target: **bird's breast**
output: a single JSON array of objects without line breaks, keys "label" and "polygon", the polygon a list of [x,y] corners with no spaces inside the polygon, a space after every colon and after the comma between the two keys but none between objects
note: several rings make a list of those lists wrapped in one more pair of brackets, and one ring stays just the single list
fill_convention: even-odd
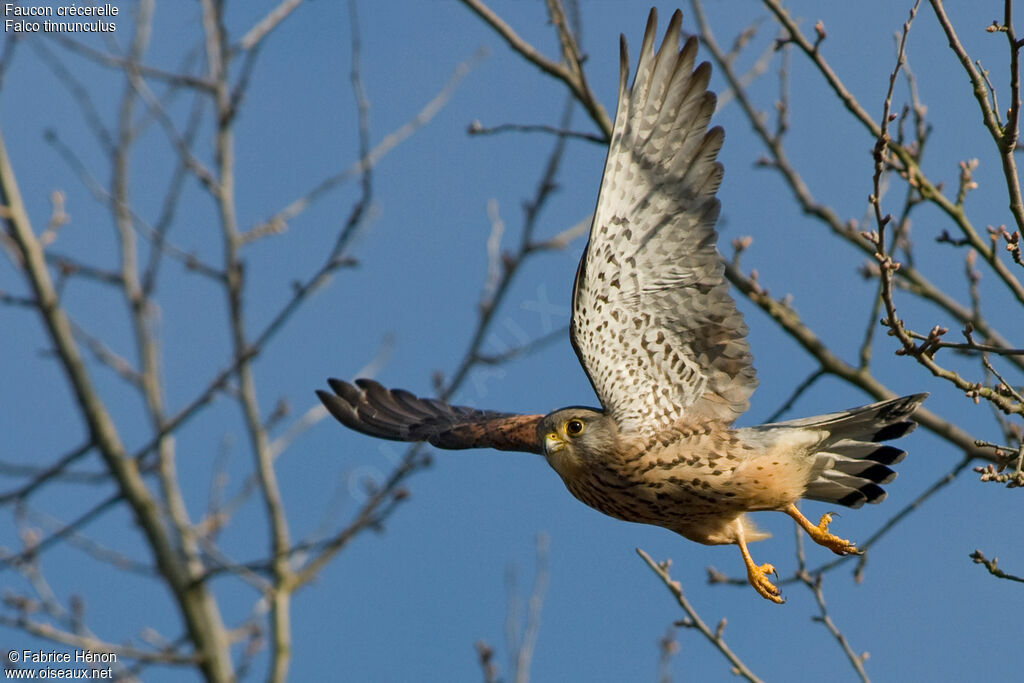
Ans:
[{"label": "bird's breast", "polygon": [[745,456],[743,443],[709,431],[683,435],[662,441],[655,439],[620,440],[616,447],[600,454],[589,454],[569,476],[560,471],[568,490],[580,501],[608,515],[624,520],[674,528],[708,516],[740,509],[737,492],[732,490],[732,475]]}]

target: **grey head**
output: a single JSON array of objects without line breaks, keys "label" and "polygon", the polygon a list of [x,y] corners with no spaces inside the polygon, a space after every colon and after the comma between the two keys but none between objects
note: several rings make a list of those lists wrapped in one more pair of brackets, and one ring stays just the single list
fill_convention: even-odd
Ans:
[{"label": "grey head", "polygon": [[618,428],[612,417],[597,409],[578,406],[573,406],[551,412],[542,419],[537,428],[538,439],[548,462],[564,479],[575,478],[592,463],[601,459],[606,452],[615,447],[618,437]]}]

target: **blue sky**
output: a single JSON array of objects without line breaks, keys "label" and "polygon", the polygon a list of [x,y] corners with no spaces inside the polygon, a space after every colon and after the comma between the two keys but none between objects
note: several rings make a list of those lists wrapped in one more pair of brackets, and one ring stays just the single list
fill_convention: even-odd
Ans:
[{"label": "blue sky", "polygon": [[[813,596],[800,585],[787,585],[782,608],[760,599],[748,588],[706,585],[706,566],[739,576],[743,565],[735,548],[698,546],[663,530],[613,521],[577,503],[542,459],[525,453],[436,452],[433,466],[407,482],[411,496],[379,532],[362,535],[295,598],[293,680],[451,681],[480,678],[474,642],[490,642],[503,675],[509,673],[505,643],[506,576],[514,570],[521,594],[532,586],[537,534],[549,537],[549,582],[533,667],[534,680],[656,680],[659,638],[681,613],[633,548],[673,561],[672,572],[706,622],[727,618],[726,640],[754,672],[768,680],[854,679],[836,643],[819,622]],[[451,374],[468,346],[487,269],[488,204],[496,205],[506,225],[503,248],[515,248],[528,199],[555,140],[541,134],[466,135],[470,122],[558,124],[565,89],[514,54],[482,21],[453,0],[360,2],[363,82],[370,102],[370,141],[375,144],[410,120],[480,46],[488,49],[435,119],[387,155],[374,169],[373,215],[348,252],[359,264],[343,270],[298,313],[255,364],[263,414],[284,397],[296,418],[313,406],[327,376],[349,379],[378,358],[377,380],[430,396],[432,373]],[[843,566],[824,579],[830,614],[856,650],[871,653],[866,668],[874,680],[1008,680],[1018,669],[995,645],[1019,628],[1020,592],[970,562],[975,547],[1020,575],[1024,556],[1015,522],[1019,492],[979,483],[969,471],[926,503],[872,550],[861,584]],[[256,225],[358,158],[355,107],[349,83],[351,33],[346,2],[306,2],[270,36],[259,58],[237,127],[237,204],[242,227]],[[842,357],[855,363],[875,286],[856,274],[862,258],[798,212],[778,177],[754,164],[763,153],[734,102],[715,115],[726,131],[720,239],[755,238],[742,261],[776,297],[789,293],[805,322]],[[111,172],[76,103],[36,49],[20,44],[0,89],[0,126],[37,232],[47,223],[51,191],[64,190],[71,219],[52,249],[109,269],[118,265],[110,216],[43,135],[52,129],[102,184]],[[966,205],[977,225],[1009,223],[993,146],[981,127],[977,106],[929,7],[923,7],[910,35],[909,58],[934,130],[923,167],[935,179],[955,187],[958,161],[978,157],[978,188]],[[32,311],[0,306],[2,461],[44,464],[82,442],[83,425]],[[401,445],[371,440],[324,419],[291,445],[276,465],[295,539],[317,532],[327,509],[330,528],[341,526],[359,507],[364,479],[383,476],[403,451]],[[866,215],[873,140],[846,116],[807,63],[793,55],[788,151],[814,194],[847,219]],[[169,261],[158,288],[167,402],[172,410],[187,403],[228,360],[224,297],[210,282]],[[148,577],[117,573],[74,547],[57,547],[42,562],[59,599],[84,595],[89,625],[100,638],[135,641],[146,625],[173,639],[181,630],[163,587]],[[806,32],[821,18],[829,34],[821,50],[867,110],[879,116],[899,30],[910,4],[877,0],[859,3],[789,2]],[[350,182],[290,222],[288,231],[248,247],[246,313],[256,331],[291,296],[291,283],[317,268],[359,193]],[[456,395],[455,403],[530,413],[597,402],[566,338],[524,358],[475,372]],[[564,249],[528,261],[494,320],[483,349],[494,354],[567,325],[571,283],[583,244],[579,239]],[[252,469],[236,403],[222,396],[178,434],[178,457],[188,505],[201,515],[217,460],[226,461],[231,493]],[[610,114],[616,103],[619,33],[626,34],[635,64],[649,3],[598,1],[581,2],[588,82]],[[850,539],[864,539],[956,464],[961,454],[922,429],[900,443],[910,452],[884,505],[843,513],[832,528]],[[762,422],[814,368],[814,364],[758,310],[741,300],[761,384],[741,425]],[[896,393],[933,392],[926,406],[984,439],[999,440],[992,416],[893,351],[893,341],[880,335],[874,368]],[[593,209],[605,151],[599,145],[575,140],[568,145],[556,192],[538,220],[538,236],[553,236],[584,219]],[[76,321],[132,360],[123,303],[109,287],[74,279],[63,300]],[[131,174],[136,212],[155,221],[175,158],[159,126],[147,126]],[[147,63],[173,70],[200,42],[198,4],[160,3]],[[175,244],[217,263],[221,252],[214,205],[194,180],[188,181],[171,235]],[[923,210],[915,221],[918,267],[966,302],[962,252],[932,243],[949,221]],[[983,32],[1003,4],[985,3],[986,13],[948,8],[969,51],[989,68],[997,87],[1006,83],[1006,39]],[[764,9],[756,2],[707,3],[708,17],[721,45],[755,20],[762,27],[741,62],[750,65],[774,36]],[[137,397],[108,369],[92,361],[89,369],[130,448],[149,440]],[[734,680],[724,659],[694,632],[680,628],[674,680]],[[262,506],[252,499],[220,537],[223,551],[240,562],[261,557],[268,549]],[[558,42],[540,1],[510,0],[491,5],[520,35],[551,57]],[[105,123],[115,122],[122,78],[41,41],[74,69]],[[31,500],[33,509],[66,521],[112,492],[109,485],[57,484]],[[751,547],[755,558],[788,575],[795,569],[793,523],[782,514],[757,515],[774,538]],[[142,562],[150,560],[126,511],[119,509],[87,527],[88,535]],[[790,418],[869,403],[870,396],[827,378],[804,394]],[[981,281],[987,311],[1009,338],[1021,339],[1022,323],[987,272]],[[214,584],[228,624],[244,619],[256,598],[252,590],[227,577]],[[230,5],[226,30],[236,39],[277,3],[256,1]],[[750,90],[757,107],[770,112],[777,95],[776,62]],[[939,311],[906,303],[907,320],[919,331],[945,321]],[[0,290],[25,295],[21,276],[7,259],[0,260]],[[41,642],[0,626],[5,648],[37,648]],[[0,546],[19,547],[9,508],[0,522]],[[116,40],[126,45],[134,5],[122,1]],[[207,116],[196,155],[211,164]],[[27,584],[7,568],[0,584],[25,592]],[[151,669],[145,680],[181,680],[178,671]],[[192,98],[181,96],[169,108],[183,122]],[[832,559],[825,549],[807,548],[811,567]],[[579,110],[572,127],[594,130]],[[663,25],[675,6],[658,3]],[[0,473],[3,491],[20,480]],[[684,29],[693,31],[691,12],[684,6]],[[79,469],[97,471],[95,455]],[[811,502],[809,517],[827,511]]]}]

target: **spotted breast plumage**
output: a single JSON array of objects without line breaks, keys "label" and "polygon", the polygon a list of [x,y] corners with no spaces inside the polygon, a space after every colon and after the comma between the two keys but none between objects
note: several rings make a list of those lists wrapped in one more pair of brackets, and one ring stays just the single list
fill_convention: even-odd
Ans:
[{"label": "spotted breast plumage", "polygon": [[916,426],[910,417],[927,394],[907,396],[831,414],[747,428],[730,426],[747,408],[757,382],[741,316],[729,294],[714,227],[720,210],[716,193],[724,172],[716,157],[724,139],[721,128],[708,128],[717,98],[707,89],[711,70],[707,62],[694,67],[698,43],[691,37],[679,49],[681,13],[673,14],[660,48],[655,51],[656,13],[651,10],[632,87],[627,87],[629,61],[624,37],[621,41],[619,99],[609,150],[590,236],[578,269],[572,296],[571,341],[601,404],[601,409],[570,407],[545,415],[516,415],[455,406],[384,387],[370,380],[328,380],[333,392],[316,392],[333,416],[348,427],[383,439],[429,442],[441,448],[492,448],[541,453],[578,500],[612,517],[664,527],[702,544],[737,544],[751,584],[763,598],[782,603],[779,590],[769,579],[774,567],[754,564],[746,544],[765,538],[745,513],[770,509],[788,514],[818,543],[842,555],[859,552],[854,544],[829,533],[830,514],[814,525],[794,505],[802,497],[854,508],[881,501],[904,451],[879,443],[903,436]]}]

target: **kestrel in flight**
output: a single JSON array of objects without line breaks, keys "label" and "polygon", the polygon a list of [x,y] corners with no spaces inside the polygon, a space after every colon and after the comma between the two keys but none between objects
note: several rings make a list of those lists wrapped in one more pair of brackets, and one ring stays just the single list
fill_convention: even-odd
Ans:
[{"label": "kestrel in flight", "polygon": [[905,451],[878,443],[903,436],[916,426],[909,418],[927,395],[918,394],[830,414],[755,427],[733,428],[732,424],[747,408],[757,382],[746,337],[747,328],[729,293],[714,228],[721,207],[715,195],[724,171],[716,158],[724,138],[721,127],[707,129],[717,100],[707,89],[711,71],[707,62],[694,67],[698,41],[691,36],[679,50],[681,13],[674,13],[660,49],[655,52],[656,12],[651,10],[632,87],[627,89],[628,55],[624,36],[620,41],[619,98],[614,127],[590,235],[578,269],[572,295],[571,341],[600,401],[601,409],[570,407],[545,415],[519,415],[454,406],[365,380],[328,380],[334,393],[316,392],[331,414],[346,426],[371,436],[400,441],[425,441],[444,449],[489,448],[542,454],[578,500],[614,518],[664,527],[702,544],[737,544],[751,585],[764,598],[781,604],[780,590],[767,577],[775,572],[771,564],[755,565],[746,544],[768,537],[747,518],[747,511],[786,512],[815,542],[841,555],[859,552],[854,544],[829,533],[830,514],[814,525],[794,505],[801,497],[854,508],[881,501],[886,495],[881,486],[897,476],[889,466],[903,459]]}]

